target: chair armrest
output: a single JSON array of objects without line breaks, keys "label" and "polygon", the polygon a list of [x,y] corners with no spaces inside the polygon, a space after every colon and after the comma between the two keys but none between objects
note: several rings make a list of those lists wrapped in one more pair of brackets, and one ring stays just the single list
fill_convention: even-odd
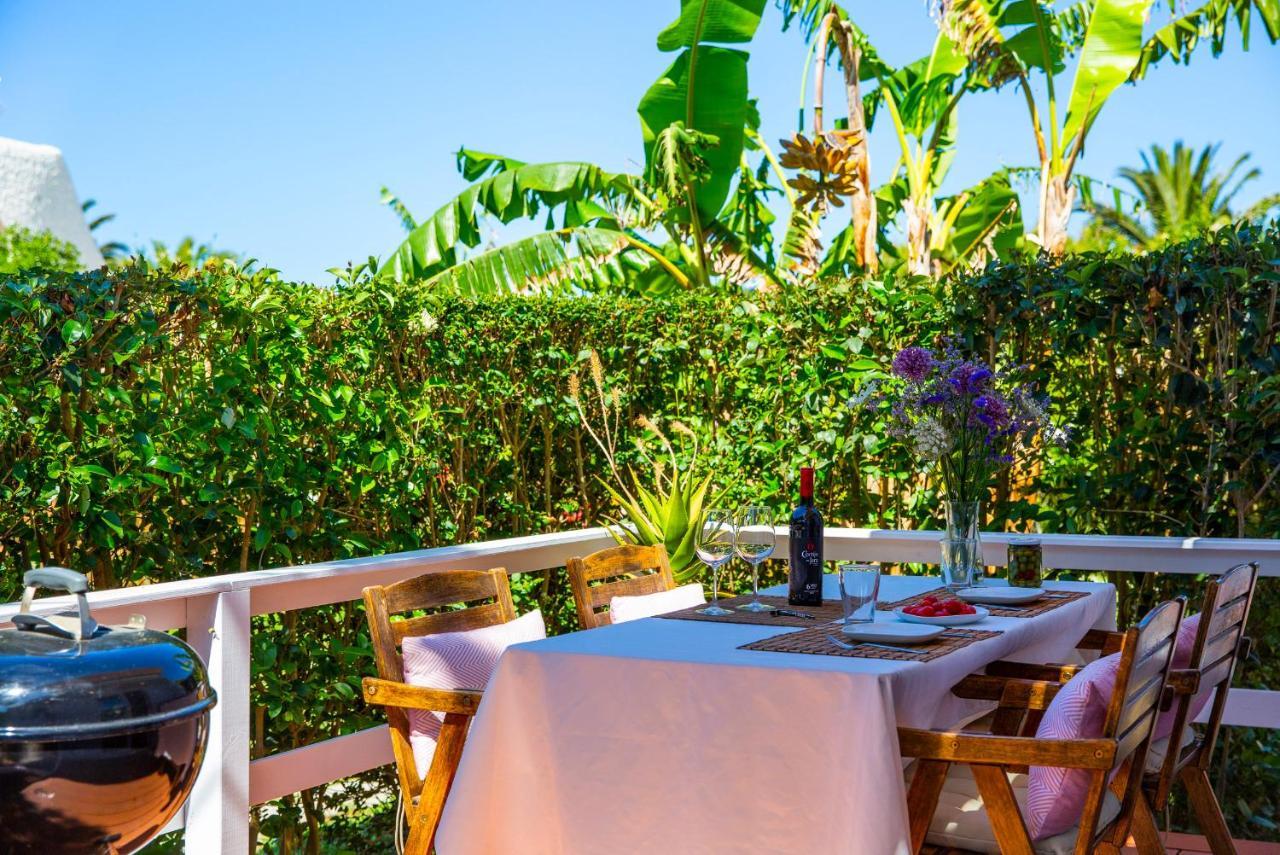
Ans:
[{"label": "chair armrest", "polygon": [[1120,651],[1123,643],[1124,634],[1119,632],[1100,630],[1090,630],[1076,644],[1077,649],[1086,650],[1098,650],[1103,655],[1109,655]]},{"label": "chair armrest", "polygon": [[986,669],[986,674],[992,676],[1017,678],[1019,679],[1064,682],[1080,671],[1082,666],[1067,664],[1041,664],[1023,663],[998,660],[989,664]]},{"label": "chair armrest", "polygon": [[1116,752],[1116,741],[1108,739],[1049,740],[1026,737],[1004,736],[923,730],[898,727],[898,736],[902,756],[961,763],[1052,766],[1066,768],[1111,770]]},{"label": "chair armrest", "polygon": [[988,675],[970,675],[951,689],[952,693],[959,697],[974,700],[998,701],[1000,707],[1033,710],[1045,710],[1063,684],[1055,680],[1030,680]]},{"label": "chair armrest", "polygon": [[451,690],[422,687],[378,678],[366,677],[363,681],[363,696],[365,701],[370,704],[445,713],[472,715],[476,713],[482,694],[480,690],[465,689]]}]

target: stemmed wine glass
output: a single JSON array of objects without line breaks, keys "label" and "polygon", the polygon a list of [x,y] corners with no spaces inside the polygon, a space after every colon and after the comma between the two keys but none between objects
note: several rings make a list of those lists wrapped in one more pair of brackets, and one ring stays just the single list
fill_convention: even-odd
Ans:
[{"label": "stemmed wine glass", "polygon": [[757,612],[770,610],[771,607],[759,601],[759,565],[771,556],[775,547],[775,534],[771,519],[771,512],[767,507],[757,506],[747,506],[740,511],[736,523],[734,540],[735,550],[741,558],[752,566],[753,598],[751,602],[737,607],[742,610]]},{"label": "stemmed wine glass", "polygon": [[703,513],[695,534],[695,551],[699,559],[711,569],[713,578],[713,598],[711,604],[704,608],[698,610],[698,613],[711,616],[724,616],[732,614],[732,611],[718,605],[718,575],[721,567],[733,558],[734,550],[734,521],[730,512],[722,509],[708,509]]}]

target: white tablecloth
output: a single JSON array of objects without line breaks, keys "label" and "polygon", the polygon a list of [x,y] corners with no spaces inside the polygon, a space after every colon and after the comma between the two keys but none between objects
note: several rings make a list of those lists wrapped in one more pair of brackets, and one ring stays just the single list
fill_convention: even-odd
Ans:
[{"label": "white tablecloth", "polygon": [[[438,832],[437,850],[445,855],[473,853],[610,853],[846,853],[884,855],[908,851],[906,804],[895,726],[948,727],[975,709],[949,693],[952,684],[996,659],[1068,661],[1078,639],[1089,627],[1114,628],[1115,590],[1109,585],[1062,582],[1048,587],[1089,591],[1091,595],[1033,618],[989,618],[976,628],[1003,630],[1002,634],[926,663],[738,650],[737,646],[778,633],[778,627],[652,618],[514,646],[502,657],[474,723]],[[881,601],[898,599],[939,585],[937,578],[889,577],[883,578]]]}]

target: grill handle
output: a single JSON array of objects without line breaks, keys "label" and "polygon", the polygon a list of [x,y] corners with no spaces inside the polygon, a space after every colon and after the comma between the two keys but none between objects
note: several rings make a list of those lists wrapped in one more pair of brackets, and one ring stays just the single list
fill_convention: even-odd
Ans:
[{"label": "grill handle", "polygon": [[[97,622],[92,618],[87,600],[88,582],[86,575],[66,568],[56,567],[45,567],[26,571],[23,579],[25,588],[19,613],[12,618],[12,622],[21,630],[44,630],[79,641],[93,637],[99,629]],[[41,587],[68,592],[76,596],[78,615],[67,613],[48,616],[31,614],[30,609],[36,590]]]}]

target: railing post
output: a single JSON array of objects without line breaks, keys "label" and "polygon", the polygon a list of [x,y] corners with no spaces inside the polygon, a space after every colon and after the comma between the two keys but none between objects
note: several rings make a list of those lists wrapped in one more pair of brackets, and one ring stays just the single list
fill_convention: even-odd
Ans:
[{"label": "railing post", "polygon": [[206,662],[212,686],[218,694],[218,702],[211,715],[209,744],[202,768],[187,805],[184,838],[186,855],[243,855],[249,851],[250,677],[250,592],[246,589],[193,598],[187,601],[188,641]]}]

